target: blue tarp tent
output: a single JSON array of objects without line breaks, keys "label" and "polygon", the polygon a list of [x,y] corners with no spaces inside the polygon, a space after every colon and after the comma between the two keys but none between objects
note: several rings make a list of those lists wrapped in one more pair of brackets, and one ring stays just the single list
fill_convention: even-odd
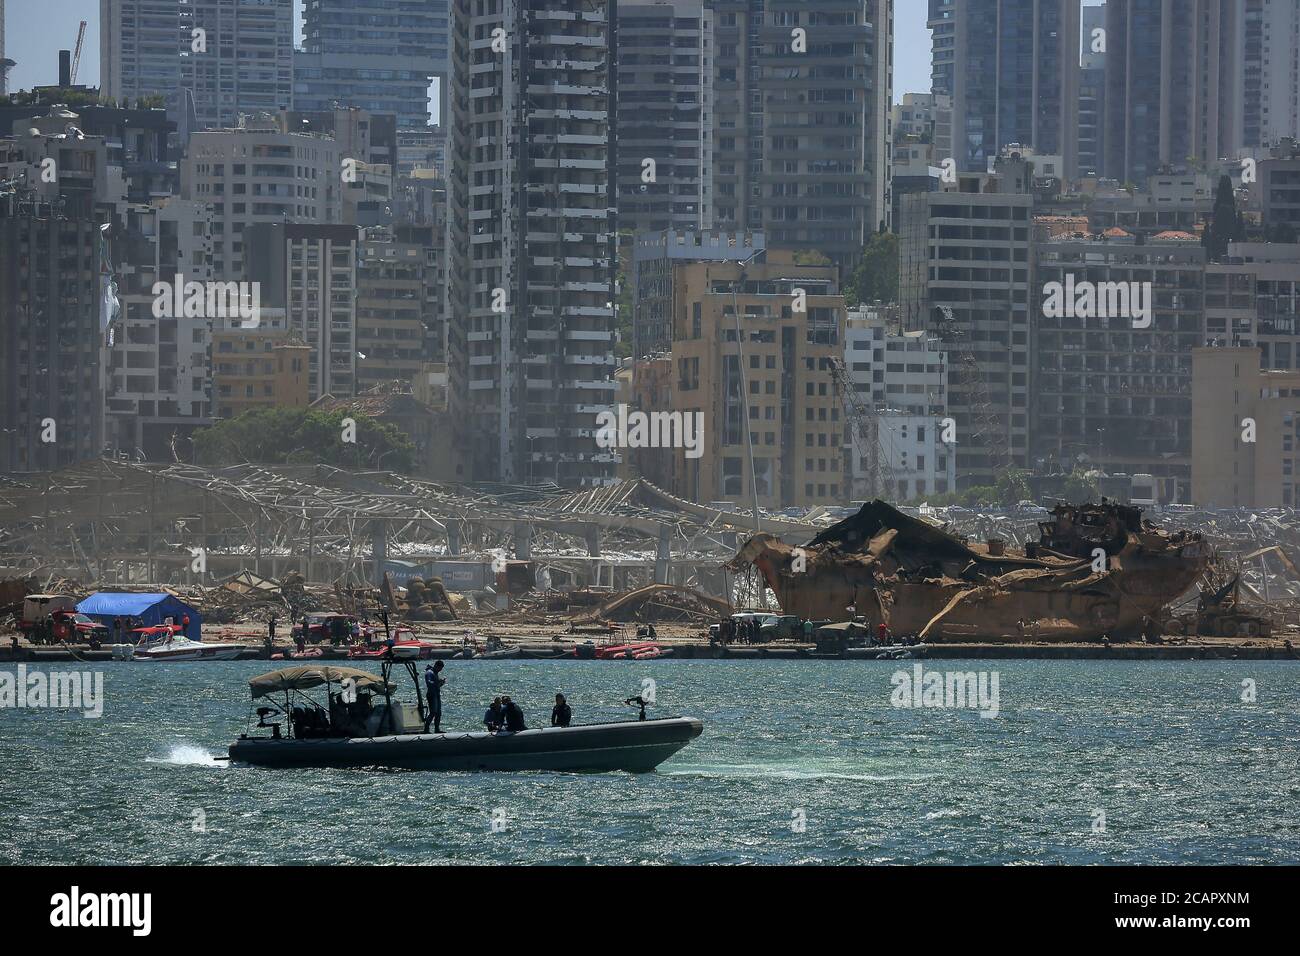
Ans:
[{"label": "blue tarp tent", "polygon": [[167,617],[171,617],[174,624],[180,625],[185,615],[190,617],[189,625],[184,632],[186,637],[196,641],[201,640],[201,614],[193,607],[166,593],[142,593],[96,592],[76,605],[78,611],[111,627],[115,617],[136,618],[145,626],[156,626],[165,623]]}]

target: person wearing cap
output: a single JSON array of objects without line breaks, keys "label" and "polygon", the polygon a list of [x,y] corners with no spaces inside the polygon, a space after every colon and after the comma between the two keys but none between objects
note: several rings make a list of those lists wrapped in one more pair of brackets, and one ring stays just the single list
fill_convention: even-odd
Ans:
[{"label": "person wearing cap", "polygon": [[572,711],[564,695],[557,693],[555,696],[556,702],[551,715],[551,727],[569,727],[571,722],[572,715]]},{"label": "person wearing cap", "polygon": [[435,733],[442,733],[440,723],[442,714],[441,693],[441,687],[446,683],[446,679],[440,676],[444,666],[443,660],[437,660],[433,665],[426,665],[425,678],[427,707],[425,725],[426,734],[432,721]]}]

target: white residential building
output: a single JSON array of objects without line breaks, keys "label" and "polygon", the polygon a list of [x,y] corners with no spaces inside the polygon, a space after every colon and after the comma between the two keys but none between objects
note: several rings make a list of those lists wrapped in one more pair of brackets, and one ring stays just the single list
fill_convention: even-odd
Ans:
[{"label": "white residential building", "polygon": [[846,454],[854,500],[878,496],[903,501],[956,490],[956,446],[944,443],[947,408],[947,355],[937,338],[923,331],[903,332],[891,327],[885,310],[868,307],[849,311],[845,339],[845,364],[854,399],[846,409]]},{"label": "white residential building", "polygon": [[211,315],[187,315],[165,301],[166,308],[155,310],[155,282],[167,283],[164,295],[171,301],[178,274],[183,284],[211,280],[211,210],[205,203],[172,199],[154,205],[126,207],[125,218],[129,235],[152,246],[146,253],[134,249],[130,262],[121,263],[120,314],[113,330],[106,380],[106,442],[129,455],[141,451],[152,460],[169,459],[169,445],[209,422]]},{"label": "white residential building", "polygon": [[213,277],[222,281],[243,279],[243,233],[247,225],[259,222],[337,223],[340,219],[341,170],[339,153],[334,140],[315,135],[281,133],[271,120],[238,128],[195,132],[182,170],[182,198],[211,203],[213,210]]},{"label": "white residential building", "polygon": [[274,111],[293,102],[293,0],[100,0],[100,84],[102,94],[115,99],[162,96],[173,116],[183,115],[186,105],[179,97],[181,89],[190,91],[199,127],[234,126],[241,112]]}]

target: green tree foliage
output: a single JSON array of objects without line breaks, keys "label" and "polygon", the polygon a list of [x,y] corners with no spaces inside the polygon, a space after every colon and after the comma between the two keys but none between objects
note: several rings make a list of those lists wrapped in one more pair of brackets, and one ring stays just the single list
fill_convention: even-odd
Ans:
[{"label": "green tree foliage", "polygon": [[1099,487],[1094,473],[1077,468],[1063,481],[1061,491],[1065,500],[1075,504],[1098,500],[1099,494]]},{"label": "green tree foliage", "polygon": [[1207,224],[1202,237],[1202,244],[1206,248],[1208,258],[1217,262],[1227,255],[1229,242],[1242,240],[1245,236],[1244,222],[1237,208],[1231,179],[1225,175],[1220,178],[1217,188],[1211,219]]},{"label": "green tree foliage", "polygon": [[[411,440],[392,425],[345,409],[326,411],[317,409],[276,407],[255,409],[195,432],[193,440],[198,464],[224,466],[249,462],[269,464],[325,464],[354,469],[377,468],[402,472],[411,471],[416,450]],[[355,423],[355,442],[344,442],[344,418],[351,418]]]},{"label": "green tree foliage", "polygon": [[899,240],[895,234],[884,232],[874,233],[850,276],[843,291],[850,306],[872,301],[897,302],[899,293]]}]

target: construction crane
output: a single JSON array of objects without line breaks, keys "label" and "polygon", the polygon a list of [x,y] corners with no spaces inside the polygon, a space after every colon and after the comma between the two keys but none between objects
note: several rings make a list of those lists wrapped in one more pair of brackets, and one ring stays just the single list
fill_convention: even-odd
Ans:
[{"label": "construction crane", "polygon": [[82,48],[87,25],[87,20],[81,20],[70,70],[70,77],[69,81],[70,85],[75,85]]},{"label": "construction crane", "polygon": [[882,486],[882,472],[880,453],[879,421],[873,409],[869,408],[858,398],[855,387],[845,363],[837,358],[830,361],[830,371],[833,384],[843,406],[849,428],[851,442],[850,453],[856,460],[849,462],[847,475],[851,489],[855,464],[861,463],[865,469],[867,482],[866,497],[879,497],[888,493]]}]

